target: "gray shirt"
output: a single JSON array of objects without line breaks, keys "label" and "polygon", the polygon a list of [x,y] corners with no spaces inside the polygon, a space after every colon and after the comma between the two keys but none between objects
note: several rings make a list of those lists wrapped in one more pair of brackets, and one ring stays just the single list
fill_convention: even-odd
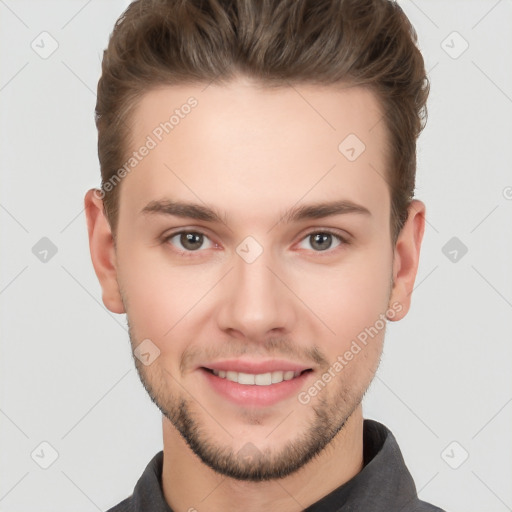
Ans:
[{"label": "gray shirt", "polygon": [[[407,468],[396,440],[392,433],[384,424],[365,418],[363,426],[363,453],[364,467],[357,475],[306,509],[305,512],[445,512],[439,508],[418,499],[414,482]],[[165,500],[162,492],[161,481],[163,458],[163,451],[159,451],[151,460],[136,484],[132,495],[107,512],[173,512]]]}]

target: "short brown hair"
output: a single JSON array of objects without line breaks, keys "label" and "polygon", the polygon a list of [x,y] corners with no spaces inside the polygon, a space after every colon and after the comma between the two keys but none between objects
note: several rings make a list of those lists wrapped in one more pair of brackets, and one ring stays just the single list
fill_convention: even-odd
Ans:
[{"label": "short brown hair", "polygon": [[117,21],[103,56],[101,77],[98,83],[96,117],[104,210],[115,238],[117,224],[120,186],[105,187],[126,160],[130,138],[130,116],[142,96],[156,86],[191,83],[226,83],[240,73],[269,87],[304,83],[328,85],[339,83],[367,87],[374,92],[383,108],[385,125],[389,136],[389,160],[384,175],[390,189],[391,205],[390,228],[394,245],[407,217],[407,209],[414,195],[416,166],[416,140],[428,119],[426,103],[430,86],[419,49],[415,30],[398,4],[391,0],[135,0]]}]

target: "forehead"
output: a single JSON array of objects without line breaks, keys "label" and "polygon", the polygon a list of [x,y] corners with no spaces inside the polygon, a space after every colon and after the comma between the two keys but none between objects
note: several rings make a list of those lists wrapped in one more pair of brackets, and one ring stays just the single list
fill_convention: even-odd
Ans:
[{"label": "forehead", "polygon": [[261,87],[245,79],[239,79],[225,85],[184,85],[160,87],[145,94],[134,111],[131,121],[132,134],[129,155],[146,146],[145,157],[139,156],[125,179],[120,207],[125,203],[140,211],[149,201],[167,198],[208,202],[223,207],[230,206],[246,212],[251,208],[261,216],[261,199],[269,204],[291,206],[304,198],[314,202],[344,198],[382,209],[376,214],[384,214],[388,206],[384,200],[389,194],[384,177],[387,160],[387,140],[381,108],[377,98],[370,90],[357,87],[335,86],[297,85],[275,88]]}]

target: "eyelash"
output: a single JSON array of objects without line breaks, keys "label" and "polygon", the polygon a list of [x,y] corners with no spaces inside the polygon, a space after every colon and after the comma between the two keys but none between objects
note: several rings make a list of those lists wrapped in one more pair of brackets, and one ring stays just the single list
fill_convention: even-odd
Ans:
[{"label": "eyelash", "polygon": [[[324,251],[312,251],[321,256],[324,254],[331,254],[344,245],[349,245],[350,241],[333,230],[327,229],[323,229],[321,230],[316,230],[308,233],[300,240],[302,241],[315,234],[327,234],[331,235],[341,243],[333,249],[327,249]],[[178,235],[185,234],[199,234],[209,239],[207,234],[199,230],[183,230],[174,232],[163,237],[162,243],[168,244],[170,240]],[[203,252],[203,250],[199,249],[195,251],[185,250],[176,250],[178,255],[186,257],[195,257],[196,252],[197,253]]]}]

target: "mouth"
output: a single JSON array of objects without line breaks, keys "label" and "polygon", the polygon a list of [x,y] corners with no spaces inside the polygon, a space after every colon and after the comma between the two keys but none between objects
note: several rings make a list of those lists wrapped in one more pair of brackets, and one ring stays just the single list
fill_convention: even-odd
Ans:
[{"label": "mouth", "polygon": [[213,368],[208,366],[202,366],[198,368],[203,376],[207,389],[206,393],[213,391],[217,397],[227,401],[239,407],[257,407],[261,408],[273,406],[286,400],[291,400],[297,396],[301,389],[305,387],[314,372],[313,368],[307,368],[287,363],[272,362],[271,364],[256,364],[249,362],[245,363],[239,362],[235,363],[231,362],[216,363]]},{"label": "mouth", "polygon": [[268,386],[295,379],[308,372],[312,372],[312,369],[306,369],[301,371],[285,370],[279,370],[270,372],[254,374],[252,373],[239,372],[231,370],[221,370],[202,367],[202,369],[222,379],[223,379],[246,386]]}]

